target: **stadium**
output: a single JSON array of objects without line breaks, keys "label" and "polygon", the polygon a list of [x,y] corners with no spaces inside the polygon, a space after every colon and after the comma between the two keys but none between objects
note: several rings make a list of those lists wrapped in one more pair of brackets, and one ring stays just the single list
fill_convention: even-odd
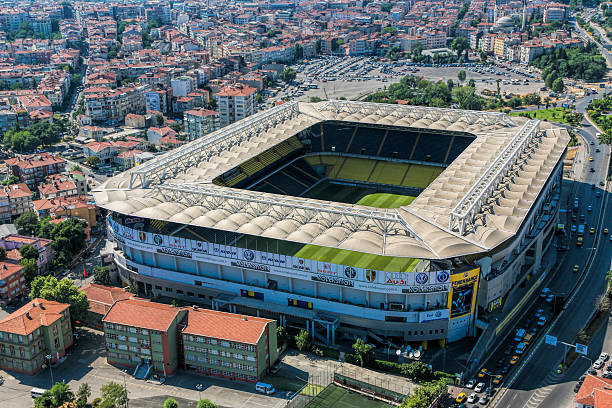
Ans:
[{"label": "stadium", "polygon": [[141,293],[177,298],[222,310],[276,318],[282,325],[307,329],[319,341],[333,345],[338,335],[409,341],[440,340],[455,341],[475,334],[478,315],[500,308],[509,292],[523,281],[543,274],[541,266],[558,218],[563,159],[569,139],[567,131],[544,122],[497,113],[344,101],[327,101],[316,103],[289,102],[259,113],[214,132],[108,180],[93,192],[98,206],[108,210],[107,224],[109,239],[115,242],[113,254],[122,282],[137,284]]}]

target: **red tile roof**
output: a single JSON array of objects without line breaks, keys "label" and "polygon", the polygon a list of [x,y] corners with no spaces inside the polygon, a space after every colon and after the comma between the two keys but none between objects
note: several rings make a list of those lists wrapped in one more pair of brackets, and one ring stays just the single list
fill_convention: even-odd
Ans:
[{"label": "red tile roof", "polygon": [[25,183],[20,183],[6,186],[0,186],[0,196],[7,196],[12,199],[18,198],[22,198],[34,195]]},{"label": "red tile roof", "polygon": [[22,156],[19,158],[8,159],[4,162],[8,165],[13,166],[17,166],[23,169],[36,168],[36,167],[47,166],[57,164],[65,163],[65,160],[58,156],[54,156],[47,153],[41,153],[41,154]]},{"label": "red tile roof", "polygon": [[178,308],[163,304],[133,299],[125,299],[115,302],[107,314],[103,317],[103,322],[114,323],[132,327],[136,327],[160,331],[167,331],[170,326],[177,316],[179,312]]},{"label": "red tile roof", "polygon": [[64,311],[69,308],[69,304],[62,303],[36,298],[0,321],[0,331],[21,335],[26,335],[34,331],[41,326],[48,326],[61,318]]},{"label": "red tile roof", "polygon": [[4,262],[0,262],[0,279],[4,280],[16,273],[20,273],[23,269],[23,266],[16,264]]},{"label": "red tile roof", "polygon": [[131,298],[134,296],[129,292],[128,292],[123,288],[106,286],[90,283],[83,286],[80,290],[86,294],[89,302],[89,311],[103,315],[106,314],[111,307],[116,301]]},{"label": "red tile roof", "polygon": [[204,109],[196,109],[192,110],[189,110],[184,112],[185,115],[190,115],[202,117],[218,115],[218,112],[210,110]]},{"label": "red tile roof", "polygon": [[573,401],[577,404],[579,403],[585,405],[592,406],[596,408],[612,408],[612,379],[606,379],[602,377],[595,376],[588,374]]},{"label": "red tile roof", "polygon": [[255,317],[197,308],[197,310],[189,309],[187,317],[187,324],[182,333],[204,336],[250,344],[256,344],[264,332],[266,325],[274,320]]}]

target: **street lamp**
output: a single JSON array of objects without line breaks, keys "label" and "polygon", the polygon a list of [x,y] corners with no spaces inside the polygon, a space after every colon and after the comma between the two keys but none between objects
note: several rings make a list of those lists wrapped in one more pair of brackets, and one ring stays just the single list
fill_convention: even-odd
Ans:
[{"label": "street lamp", "polygon": [[201,392],[203,388],[203,385],[202,384],[198,384],[195,386],[198,391],[199,395],[198,401],[202,400],[201,399]]},{"label": "street lamp", "polygon": [[54,382],[53,378],[51,362],[52,356],[51,354],[48,354],[45,356],[48,362],[49,370],[50,368],[51,383],[51,387],[53,387]]},{"label": "street lamp", "polygon": [[127,369],[123,369],[125,370],[122,370],[123,374],[124,384],[124,388],[126,396],[126,398],[125,407],[127,408],[129,407],[129,403],[127,395],[127,388],[126,379]]}]

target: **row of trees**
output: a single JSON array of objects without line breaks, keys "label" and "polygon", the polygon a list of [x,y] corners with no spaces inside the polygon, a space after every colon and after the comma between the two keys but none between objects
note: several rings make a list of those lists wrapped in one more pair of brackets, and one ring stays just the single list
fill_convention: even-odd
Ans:
[{"label": "row of trees", "polygon": [[582,79],[586,81],[596,81],[601,80],[606,71],[606,63],[604,58],[599,52],[596,45],[590,42],[584,46],[572,48],[557,48],[553,51],[542,55],[534,59],[532,64],[542,70],[542,77],[545,81],[548,87],[552,87],[554,81],[558,78],[565,78]]},{"label": "row of trees", "polygon": [[[543,102],[537,94],[528,94],[523,97],[515,96],[507,100],[502,97],[499,87],[496,98],[484,98],[476,93],[474,80],[470,79],[467,86],[456,86],[453,80],[434,82],[410,75],[403,78],[397,83],[391,84],[386,90],[374,93],[368,96],[366,100],[372,102],[378,102],[395,103],[399,100],[407,101],[410,105],[437,107],[450,107],[454,105],[462,109],[479,110],[485,109],[490,110],[505,107],[515,108],[522,105],[539,105]],[[466,80],[466,72],[462,70],[458,74],[458,78],[461,84]]]},{"label": "row of trees", "polygon": [[[101,396],[96,398],[89,402],[92,392],[89,383],[82,383],[75,394],[65,382],[57,382],[53,387],[42,395],[34,400],[34,408],[56,408],[74,406],[78,408],[92,407],[93,408],[122,408],[127,407],[129,401],[127,388],[124,386],[115,382],[110,382],[100,388]],[[202,399],[198,401],[196,408],[217,408],[217,405],[208,399]],[[163,408],[179,408],[178,402],[173,398],[167,398],[164,403]]]},{"label": "row of trees", "polygon": [[612,112],[612,96],[608,96],[598,99],[594,99],[587,108],[587,112],[590,117],[603,131],[599,138],[599,142],[603,144],[612,144],[612,115],[609,115],[609,112]]}]

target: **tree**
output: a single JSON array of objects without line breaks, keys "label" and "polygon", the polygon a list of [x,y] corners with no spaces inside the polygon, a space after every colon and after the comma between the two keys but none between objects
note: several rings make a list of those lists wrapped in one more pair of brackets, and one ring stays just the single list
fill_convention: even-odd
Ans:
[{"label": "tree", "polygon": [[90,156],[86,158],[85,163],[87,165],[90,167],[95,168],[99,165],[100,161],[100,158],[97,156]]},{"label": "tree", "polygon": [[0,247],[0,261],[2,261],[6,260],[6,250],[2,247]]},{"label": "tree", "polygon": [[475,88],[475,80],[471,78],[468,82],[468,86],[474,88]]},{"label": "tree", "polygon": [[296,44],[294,48],[294,58],[297,60],[299,60],[303,58],[304,56],[303,48],[300,44]]},{"label": "tree", "polygon": [[9,185],[16,184],[20,183],[20,178],[14,175],[10,175],[7,179],[2,182],[3,185]]},{"label": "tree", "polygon": [[308,332],[304,330],[302,330],[295,336],[295,340],[296,346],[299,351],[307,351],[310,347],[310,337]]},{"label": "tree", "polygon": [[479,56],[482,64],[486,63],[487,59],[487,53],[482,50],[479,52]]},{"label": "tree", "polygon": [[35,403],[36,408],[48,407],[53,408],[59,407],[63,405],[68,402],[72,402],[74,399],[74,395],[67,384],[64,382],[56,382],[50,390],[48,390],[40,397],[36,398]]},{"label": "tree", "polygon": [[81,320],[85,320],[89,306],[86,294],[78,289],[70,279],[63,279],[59,281],[53,276],[49,275],[47,276],[39,276],[35,277],[31,284],[31,289],[29,295],[30,299],[39,298],[64,303],[70,304],[70,313],[72,321]]},{"label": "tree", "polygon": [[78,165],[73,165],[70,170],[73,171],[82,171],[82,168]]},{"label": "tree", "polygon": [[514,96],[508,101],[508,105],[513,108],[516,108],[522,104],[522,98],[519,96]]},{"label": "tree", "polygon": [[286,343],[288,339],[287,333],[285,327],[282,326],[282,325],[278,325],[280,326],[277,326],[277,344],[282,345]]},{"label": "tree", "polygon": [[279,79],[287,83],[291,82],[295,79],[297,74],[296,73],[292,68],[286,67],[279,75]]},{"label": "tree", "polygon": [[451,49],[455,51],[456,52],[458,57],[461,57],[461,55],[465,50],[465,56],[467,59],[467,52],[469,49],[469,44],[467,38],[463,37],[455,37],[451,43]]},{"label": "tree", "polygon": [[217,408],[217,404],[213,403],[211,400],[207,399],[202,399],[198,401],[196,408]]},{"label": "tree", "polygon": [[32,259],[37,260],[39,256],[39,251],[31,245],[26,244],[19,248],[20,255],[25,259]]},{"label": "tree", "polygon": [[612,131],[608,131],[610,130],[603,132],[599,137],[599,143],[602,144],[612,145]]},{"label": "tree", "polygon": [[366,344],[362,338],[357,338],[356,342],[352,346],[353,350],[354,350],[356,355],[359,360],[362,368],[364,365],[364,363],[368,361],[371,356],[373,348],[371,344]]},{"label": "tree", "polygon": [[467,86],[469,87],[458,87],[452,90],[452,94],[453,100],[458,104],[461,109],[477,110],[481,110],[482,108],[483,99],[475,94],[475,88]]},{"label": "tree", "polygon": [[170,397],[171,398],[167,398],[164,403],[164,408],[178,408],[178,404],[176,400]]},{"label": "tree", "polygon": [[386,26],[381,30],[381,34],[385,35],[386,34],[390,34],[394,35],[398,32],[397,28],[396,28],[392,26]]},{"label": "tree", "polygon": [[16,219],[14,223],[17,230],[20,234],[30,236],[34,236],[37,230],[38,226],[38,218],[36,214],[32,211],[28,211],[23,213]]},{"label": "tree", "polygon": [[20,259],[20,265],[24,267],[23,272],[26,283],[28,286],[32,282],[35,277],[39,275],[39,268],[36,259]]},{"label": "tree", "polygon": [[105,408],[118,408],[126,406],[128,399],[127,392],[126,388],[119,384],[114,382],[111,382],[101,388],[101,397],[102,401],[101,406]]},{"label": "tree", "polygon": [[408,377],[415,380],[421,380],[425,379],[429,377],[431,373],[431,371],[428,365],[420,361],[414,361],[409,363],[402,366],[402,373]]},{"label": "tree", "polygon": [[559,93],[563,92],[563,91],[565,87],[562,78],[556,78],[552,83],[551,89],[555,92]]},{"label": "tree", "polygon": [[541,103],[541,98],[538,94],[530,93],[532,94],[528,94],[523,97],[523,103],[526,105],[534,105],[539,106]]},{"label": "tree", "polygon": [[91,395],[91,388],[88,383],[84,383],[82,384],[81,384],[76,394],[76,403],[78,408],[83,408],[87,405],[88,399]]},{"label": "tree", "polygon": [[104,266],[95,266],[93,270],[94,282],[95,284],[106,285],[110,285],[111,283],[111,277],[108,268]]},{"label": "tree", "polygon": [[460,82],[463,82],[466,78],[466,72],[464,70],[460,70],[458,73],[458,78]]},{"label": "tree", "polygon": [[608,286],[607,293],[610,295],[612,292],[612,270],[609,270],[606,274],[605,279],[607,283],[607,288]]}]

